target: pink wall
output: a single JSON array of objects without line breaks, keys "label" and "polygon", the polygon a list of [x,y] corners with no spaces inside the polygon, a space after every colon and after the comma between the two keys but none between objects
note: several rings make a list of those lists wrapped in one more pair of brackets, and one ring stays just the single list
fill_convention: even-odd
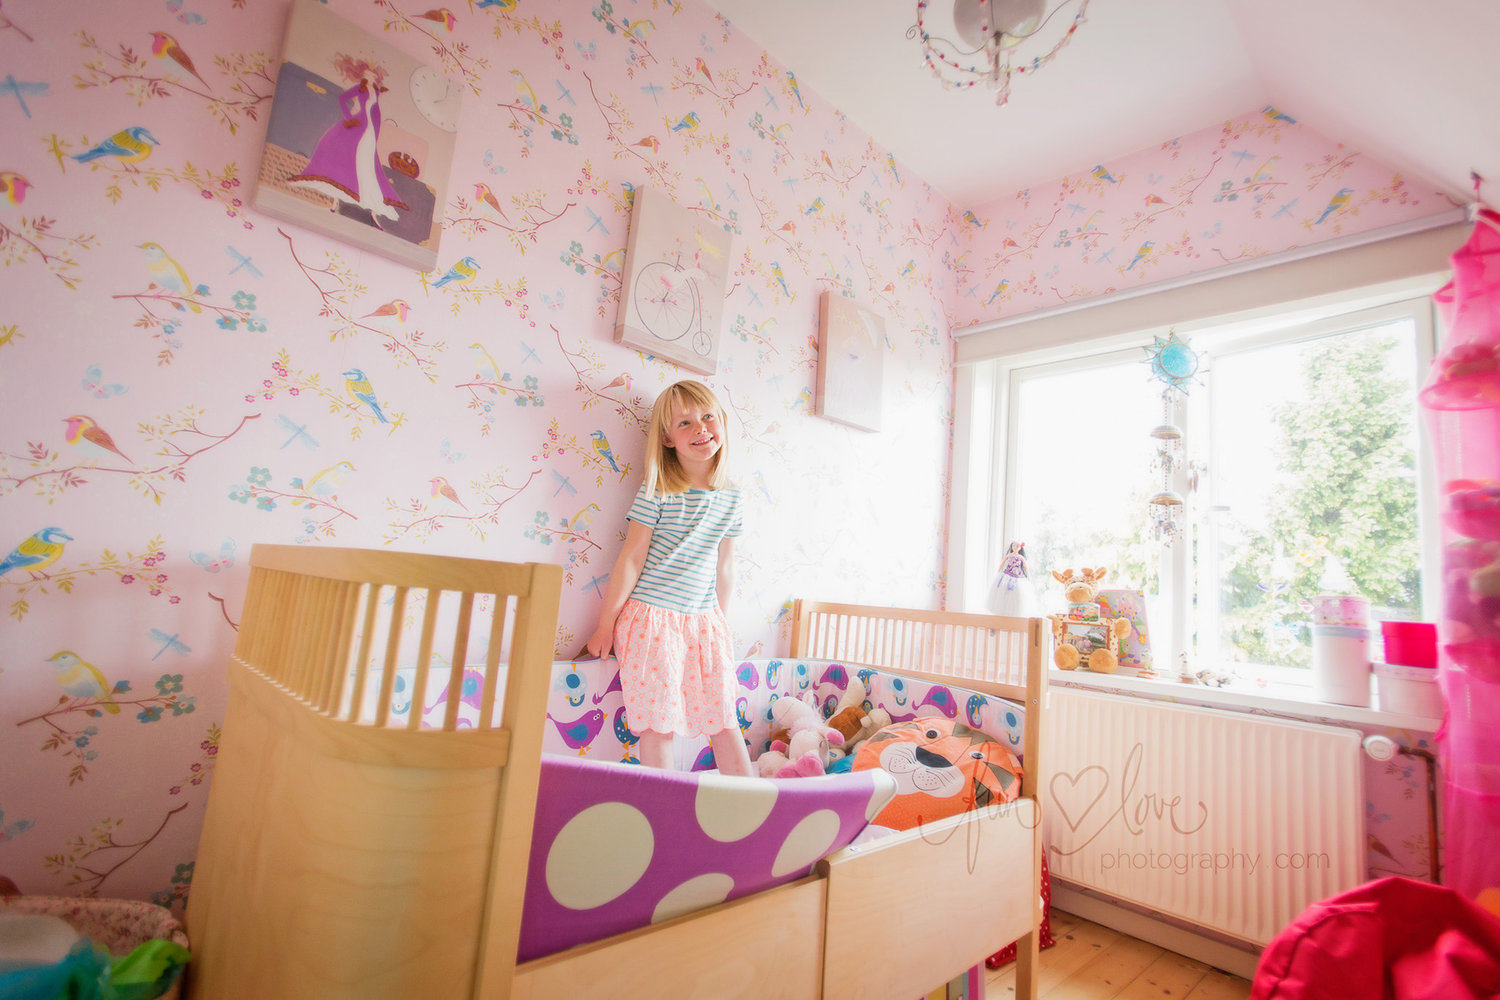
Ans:
[{"label": "pink wall", "polygon": [[[1084,226],[1104,190],[1066,179],[1058,196],[1025,193],[980,214],[978,228],[697,0],[456,6],[452,29],[385,0],[333,0],[333,11],[466,83],[438,268],[429,275],[254,211],[251,201],[288,6],[232,0],[10,1],[0,16],[0,57],[16,88],[0,86],[1,170],[26,178],[0,192],[0,557],[50,527],[62,553],[36,573],[19,564],[0,573],[5,655],[0,664],[0,871],[29,891],[181,900],[188,884],[225,695],[223,677],[254,542],[366,546],[563,563],[567,581],[556,649],[569,654],[589,631],[642,467],[642,418],[658,390],[685,372],[612,342],[628,216],[626,186],[652,185],[731,230],[733,261],[715,386],[729,409],[739,477],[752,502],[731,620],[745,655],[784,651],[789,600],[801,595],[922,606],[941,604],[952,410],[951,326],[983,318],[1012,234],[1031,256],[1002,263],[1015,284],[1094,294],[1123,279],[1099,279],[1102,251],[1054,250],[1055,225]],[[882,432],[857,432],[812,415],[818,295],[831,288],[886,316],[887,346]],[[1114,168],[1131,184],[1160,172],[1171,198],[1208,154],[1168,146]],[[146,266],[145,243],[158,244],[188,272],[195,308],[176,308]],[[73,159],[106,137],[140,125],[157,141],[144,161]],[[1208,224],[1163,213],[1130,235],[1113,209],[1114,266],[1138,237],[1174,244],[1179,231]],[[1253,237],[1270,214],[1241,213],[1234,252],[1265,252],[1288,238]],[[357,366],[367,374],[388,422],[349,396],[342,373]],[[481,265],[470,285],[432,288],[438,276],[465,255]],[[171,33],[195,70],[151,53],[154,31]],[[517,109],[513,70],[527,79],[548,125]],[[1410,209],[1368,203],[1359,183],[1360,224],[1375,225]],[[1308,131],[1294,160],[1344,155]],[[113,702],[75,695],[97,671]],[[91,444],[78,415],[102,428],[113,448]],[[1196,270],[1219,262],[1203,250],[1174,262]],[[493,189],[505,218],[475,197],[478,183]],[[617,470],[591,446],[595,431],[607,437]],[[404,317],[380,314],[396,298],[410,305]],[[431,487],[438,476],[454,487],[456,502]],[[1019,310],[1042,302],[1000,298]]]},{"label": "pink wall", "polygon": [[1402,176],[1356,150],[1328,139],[1286,110],[1269,106],[1116,160],[1089,166],[1054,183],[1026,189],[962,214],[961,230],[969,242],[959,264],[958,296],[953,308],[954,329],[1171,279],[1442,213],[1457,206],[1421,180]]}]

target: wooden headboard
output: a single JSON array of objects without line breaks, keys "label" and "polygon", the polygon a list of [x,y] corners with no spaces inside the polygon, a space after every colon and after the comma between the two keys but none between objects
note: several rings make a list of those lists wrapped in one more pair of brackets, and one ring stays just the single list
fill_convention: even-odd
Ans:
[{"label": "wooden headboard", "polygon": [[1023,752],[1026,763],[1021,794],[1036,795],[1039,788],[1041,711],[1046,687],[1048,663],[1044,655],[1043,619],[917,610],[799,600],[794,601],[790,656],[817,659],[836,659],[867,666],[894,669],[925,680],[950,683],[1024,704],[1029,722],[1024,729]]}]

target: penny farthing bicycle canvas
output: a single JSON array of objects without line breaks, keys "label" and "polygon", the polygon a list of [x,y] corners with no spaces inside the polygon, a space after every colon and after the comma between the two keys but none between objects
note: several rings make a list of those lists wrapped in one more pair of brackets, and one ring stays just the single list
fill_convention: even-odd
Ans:
[{"label": "penny farthing bicycle canvas", "polygon": [[694,372],[712,376],[716,370],[723,302],[730,260],[730,235],[724,229],[671,201],[666,195],[645,187],[637,190],[627,248],[620,307],[613,338],[618,342],[675,363]]}]

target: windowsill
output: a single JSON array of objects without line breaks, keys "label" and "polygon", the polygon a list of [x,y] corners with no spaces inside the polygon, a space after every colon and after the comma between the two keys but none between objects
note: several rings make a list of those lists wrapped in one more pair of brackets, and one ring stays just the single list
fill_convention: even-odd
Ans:
[{"label": "windowsill", "polygon": [[1288,685],[1260,688],[1241,683],[1220,687],[1184,683],[1165,675],[1149,679],[1120,675],[1095,673],[1081,669],[1065,671],[1049,667],[1049,685],[1064,682],[1103,691],[1117,691],[1161,700],[1197,702],[1208,706],[1239,710],[1254,709],[1285,717],[1344,725],[1355,728],[1373,727],[1406,729],[1426,733],[1436,732],[1443,720],[1369,707],[1348,706],[1311,700],[1310,689]]}]

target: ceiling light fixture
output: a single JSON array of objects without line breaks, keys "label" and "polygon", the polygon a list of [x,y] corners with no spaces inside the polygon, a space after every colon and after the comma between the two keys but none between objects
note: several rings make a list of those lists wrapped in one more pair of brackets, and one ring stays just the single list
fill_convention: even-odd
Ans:
[{"label": "ceiling light fixture", "polygon": [[1004,106],[1009,100],[1011,74],[1035,73],[1057,55],[1084,21],[1089,0],[1080,0],[1072,23],[1048,52],[1012,63],[1015,48],[1039,33],[1070,0],[1064,0],[1048,13],[1045,0],[953,0],[953,29],[967,50],[956,43],[929,33],[927,23],[928,0],[917,0],[917,23],[906,32],[908,38],[920,38],[924,57],[930,71],[948,88],[965,89],[984,84],[996,89],[996,105]]}]

